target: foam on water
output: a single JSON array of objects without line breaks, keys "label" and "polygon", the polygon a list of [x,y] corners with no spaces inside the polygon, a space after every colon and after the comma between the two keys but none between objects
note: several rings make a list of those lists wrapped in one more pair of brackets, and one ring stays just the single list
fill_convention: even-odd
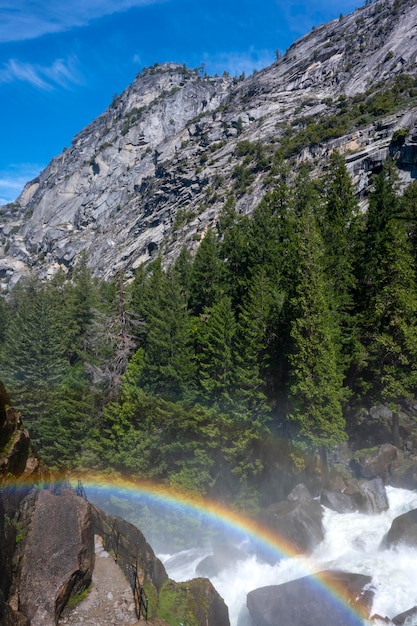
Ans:
[{"label": "foam on water", "polygon": [[[340,514],[325,508],[324,517],[325,538],[309,558],[286,558],[273,566],[260,562],[253,556],[239,562],[237,567],[231,568],[212,578],[212,582],[228,606],[232,626],[249,626],[251,622],[245,605],[247,592],[263,586],[283,583],[325,569],[337,569],[372,576],[372,587],[375,591],[373,613],[391,618],[417,605],[417,549],[406,546],[388,550],[381,548],[381,541],[389,529],[394,518],[417,507],[417,492],[387,487],[389,510],[377,515],[367,515],[356,513]],[[190,550],[179,554],[174,558],[163,554],[162,559],[170,576],[176,580],[186,580],[196,576],[196,566],[209,552]],[[407,626],[417,626],[417,621],[407,621]]]}]

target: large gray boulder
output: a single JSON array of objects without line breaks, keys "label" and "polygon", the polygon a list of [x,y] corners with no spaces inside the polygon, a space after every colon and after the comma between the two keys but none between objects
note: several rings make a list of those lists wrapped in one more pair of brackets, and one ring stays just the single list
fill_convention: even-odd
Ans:
[{"label": "large gray boulder", "polygon": [[265,524],[279,536],[287,542],[292,545],[293,549],[300,553],[309,553],[322,541],[324,536],[322,522],[322,509],[320,503],[314,500],[304,500],[285,501],[270,505],[261,514],[261,521]]},{"label": "large gray boulder", "polygon": [[[308,576],[279,585],[268,586],[251,591],[247,596],[247,606],[255,626],[322,626],[326,624],[333,626],[362,626],[363,620],[358,617],[359,613],[369,618],[370,610],[373,596],[373,592],[364,589],[372,581],[369,576],[333,571],[319,573],[319,580],[314,576]],[[335,586],[342,590],[345,597],[353,608],[348,608],[345,601],[339,601],[327,588]]]},{"label": "large gray boulder", "polygon": [[379,513],[388,509],[389,505],[385,486],[381,478],[377,478],[372,480],[359,482],[354,481],[348,489],[343,493],[327,490],[322,491],[320,500],[322,505],[335,511],[341,513],[358,512],[370,514],[374,514]]},{"label": "large gray boulder", "polygon": [[94,537],[89,503],[71,491],[65,489],[58,495],[46,490],[40,491],[35,503],[28,534],[25,541],[21,565],[18,596],[19,600],[19,611],[29,619],[32,626],[54,626],[69,597],[79,593],[90,585],[94,566]]},{"label": "large gray boulder", "polygon": [[389,530],[382,543],[383,547],[389,548],[401,544],[406,544],[417,548],[417,509],[414,509],[394,519]]},{"label": "large gray boulder", "polygon": [[353,495],[338,492],[329,490],[322,490],[320,497],[320,501],[322,505],[326,507],[339,513],[347,513],[354,512],[358,510],[358,506],[355,500]]}]

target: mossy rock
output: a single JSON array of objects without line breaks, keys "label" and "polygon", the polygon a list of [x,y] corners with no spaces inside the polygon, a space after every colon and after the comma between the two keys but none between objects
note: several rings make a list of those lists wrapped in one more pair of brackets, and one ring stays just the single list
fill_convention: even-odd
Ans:
[{"label": "mossy rock", "polygon": [[224,602],[207,578],[196,578],[189,581],[179,583],[169,580],[164,583],[159,593],[158,616],[166,620],[172,626],[229,626],[228,610]]}]

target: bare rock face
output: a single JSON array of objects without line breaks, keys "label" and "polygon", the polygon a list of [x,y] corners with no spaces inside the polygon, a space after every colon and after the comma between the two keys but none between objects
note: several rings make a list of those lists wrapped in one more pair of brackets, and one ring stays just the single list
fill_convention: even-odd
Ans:
[{"label": "bare rock face", "polygon": [[417,489],[417,460],[414,458],[408,458],[400,457],[394,464],[391,469],[389,480],[389,484],[393,486],[411,490]]},{"label": "bare rock face", "polygon": [[94,566],[94,536],[89,503],[69,490],[63,490],[62,494],[58,495],[42,489],[37,498],[24,548],[20,570],[19,591],[19,611],[28,617],[32,626],[54,626],[70,595],[75,595],[89,586]]},{"label": "bare rock face", "polygon": [[[347,16],[321,26],[295,43],[273,65],[245,79],[206,76],[170,62],[144,70],[105,112],[74,138],[71,146],[53,160],[35,180],[29,182],[16,202],[1,208],[0,247],[4,245],[0,268],[0,284],[10,287],[31,266],[42,276],[50,276],[59,268],[73,267],[80,250],[87,250],[93,273],[106,279],[123,270],[127,277],[133,275],[137,267],[162,250],[169,262],[185,246],[193,250],[206,229],[214,225],[230,191],[236,195],[237,210],[244,214],[252,212],[268,189],[269,168],[261,163],[246,163],[245,144],[262,145],[269,163],[289,130],[293,133],[330,116],[337,118],[346,99],[374,90],[383,94],[380,85],[403,75],[415,77],[417,7],[412,0],[377,0]],[[360,119],[345,131],[295,150],[294,161],[309,161],[317,170],[334,148],[343,153],[360,197],[369,188],[369,175],[390,154],[395,157],[403,179],[408,182],[417,172],[417,108],[411,98],[401,107],[373,112],[374,120]],[[237,166],[246,168],[252,183],[242,190],[235,184]],[[402,146],[395,142],[395,131],[405,132]]]},{"label": "bare rock face", "polygon": [[[371,578],[367,576],[334,571],[320,573],[321,585],[314,576],[305,577],[279,585],[260,588],[250,592],[247,597],[247,605],[255,626],[279,626],[286,624],[293,626],[321,626],[326,623],[335,626],[361,626],[363,622],[356,610],[368,617],[372,602],[373,593],[364,590],[366,585],[371,582]],[[325,587],[329,586],[343,590],[343,595],[355,610],[346,607],[344,601],[337,601]]]}]

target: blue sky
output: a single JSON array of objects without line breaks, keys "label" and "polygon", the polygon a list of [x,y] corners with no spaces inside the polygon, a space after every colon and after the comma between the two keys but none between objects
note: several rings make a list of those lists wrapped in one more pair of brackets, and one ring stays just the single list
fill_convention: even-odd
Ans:
[{"label": "blue sky", "polygon": [[283,52],[297,39],[315,26],[349,13],[362,4],[360,0],[146,0],[0,0],[0,204],[15,200],[26,182],[38,174],[54,156],[70,145],[72,137],[109,106],[115,94],[119,94],[131,83],[141,68],[167,61],[186,63],[191,69],[203,65],[209,74],[228,72],[233,75],[248,74],[273,62],[277,48]]}]

